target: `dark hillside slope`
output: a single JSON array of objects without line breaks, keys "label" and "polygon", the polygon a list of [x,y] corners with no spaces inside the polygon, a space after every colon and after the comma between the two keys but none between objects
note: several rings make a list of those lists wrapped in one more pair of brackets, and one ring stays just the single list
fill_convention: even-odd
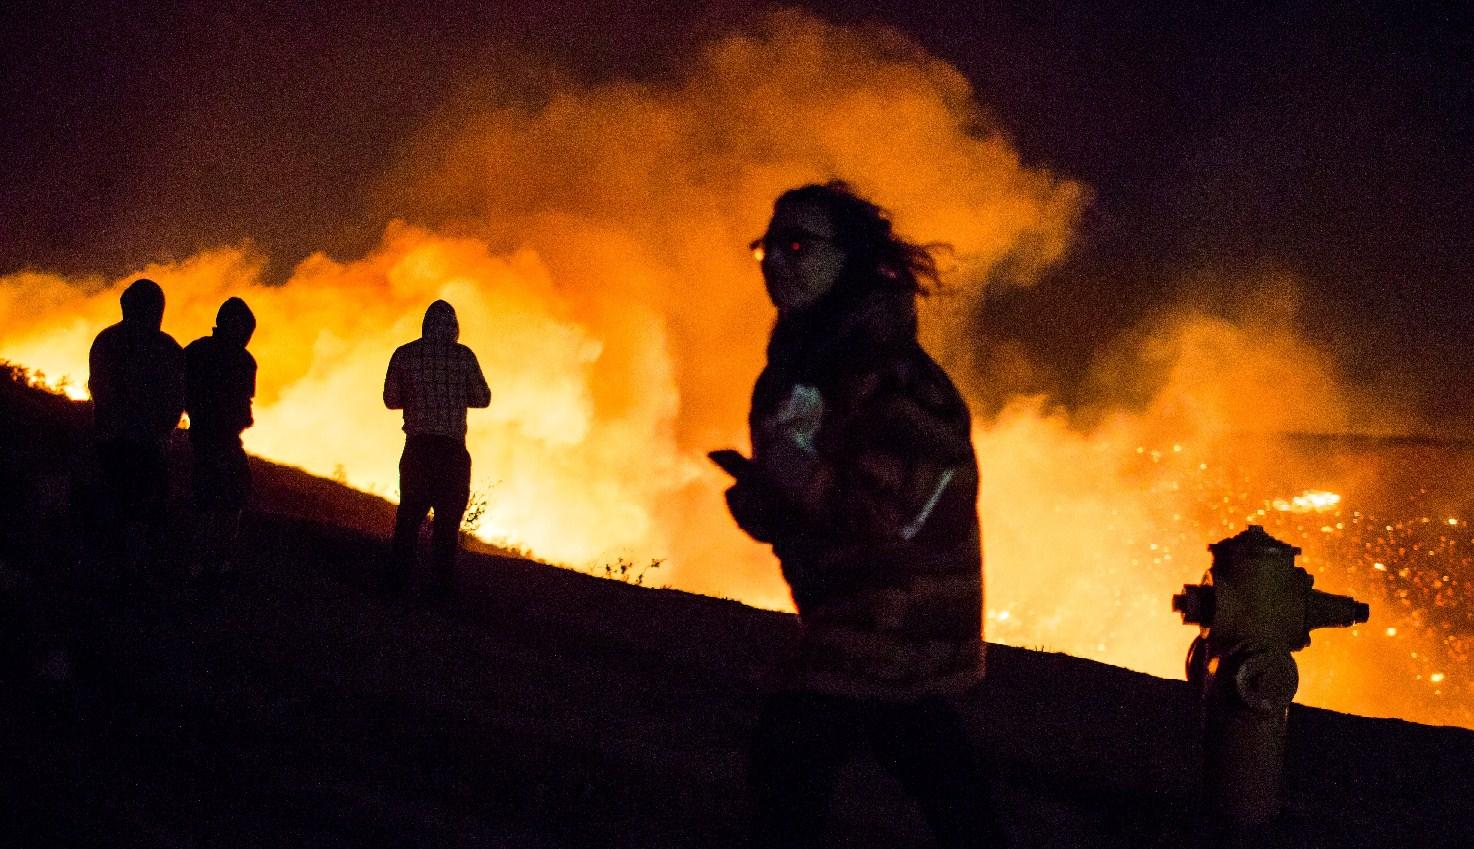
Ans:
[{"label": "dark hillside slope", "polygon": [[[4,666],[0,673],[0,847],[323,847],[719,847],[741,843],[743,748],[766,676],[794,633],[794,618],[676,591],[641,589],[488,552],[463,557],[468,590],[456,603],[385,604],[370,592],[391,508],[378,500],[284,468],[258,463],[259,500],[245,527],[243,575],[223,595],[207,598],[165,582],[143,595],[84,606],[60,604],[56,540],[38,531],[4,536]],[[993,758],[1006,817],[1021,847],[1138,847],[1191,845],[1196,749],[1192,701],[1185,685],[1065,656],[994,646],[989,686],[966,706],[978,738]],[[1282,839],[1288,844],[1323,847],[1466,847],[1474,844],[1467,808],[1474,783],[1474,733],[1296,708],[1288,785],[1295,807]],[[65,530],[68,521],[31,496],[54,489],[63,454],[78,447],[86,410],[12,383],[0,386],[0,430],[6,526]],[[847,772],[832,834],[835,847],[926,846],[916,813],[874,765],[860,760]],[[76,674],[59,685],[32,675],[36,658],[59,641],[79,646]]]}]

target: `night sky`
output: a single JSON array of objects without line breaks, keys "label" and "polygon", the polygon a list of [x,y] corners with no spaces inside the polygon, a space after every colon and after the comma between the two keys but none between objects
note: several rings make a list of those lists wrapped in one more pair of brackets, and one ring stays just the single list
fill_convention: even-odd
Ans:
[{"label": "night sky", "polygon": [[[1453,4],[1292,3],[1226,4],[1135,3],[895,3],[809,3],[810,10],[837,23],[887,23],[960,70],[1027,162],[1088,185],[1092,197],[1069,256],[1032,288],[998,291],[979,329],[979,340],[1012,339],[1050,366],[1047,388],[1071,403],[1089,399],[1088,363],[1123,331],[1190,295],[1198,307],[1233,314],[1245,275],[1282,271],[1300,278],[1307,303],[1297,319],[1306,338],[1334,352],[1350,382],[1412,385],[1410,429],[1468,436],[1474,403],[1474,351],[1466,330],[1474,321],[1474,208],[1469,151],[1474,140],[1474,35]],[[0,148],[0,274],[26,268],[119,276],[149,261],[250,238],[268,256],[279,279],[312,250],[353,257],[370,248],[395,210],[380,189],[384,171],[445,104],[489,72],[512,85],[530,68],[552,66],[589,81],[667,76],[705,39],[742,26],[768,6],[751,2],[613,3],[600,0],[433,4],[387,0],[353,11],[278,3],[186,4],[8,4],[0,14]]]}]

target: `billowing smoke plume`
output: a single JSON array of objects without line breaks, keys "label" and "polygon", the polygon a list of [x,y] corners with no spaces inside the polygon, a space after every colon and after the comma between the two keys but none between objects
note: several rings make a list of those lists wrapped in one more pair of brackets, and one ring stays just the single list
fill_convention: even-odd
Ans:
[{"label": "billowing smoke plume", "polygon": [[[977,303],[986,275],[1004,264],[1018,277],[1060,253],[1081,193],[1075,186],[1023,167],[1003,138],[989,132],[962,76],[891,34],[849,32],[785,12],[751,33],[720,40],[698,57],[687,77],[669,83],[568,88],[551,78],[542,97],[454,105],[409,160],[394,167],[382,190],[415,225],[391,223],[378,250],[353,262],[310,257],[278,288],[260,284],[260,260],[240,248],[212,251],[180,264],[140,270],[163,282],[171,300],[165,327],[185,341],[207,331],[215,303],[241,293],[261,318],[254,349],[261,365],[257,426],[246,435],[250,450],[392,495],[399,437],[395,418],[377,402],[383,367],[394,346],[415,336],[423,305],[440,296],[458,306],[465,341],[479,353],[495,394],[491,411],[470,416],[476,486],[488,499],[481,535],[557,562],[586,566],[622,557],[666,559],[663,575],[679,586],[785,606],[786,597],[765,555],[736,533],[721,507],[722,476],[703,459],[707,449],[745,443],[746,390],[759,369],[771,315],[746,243],[763,229],[774,196],[799,183],[842,176],[891,207],[907,233],[952,245],[958,291],[945,312],[964,317]],[[111,318],[119,280],[102,285],[32,275],[6,281],[22,324],[6,331],[6,357],[81,381],[87,339]]]}]

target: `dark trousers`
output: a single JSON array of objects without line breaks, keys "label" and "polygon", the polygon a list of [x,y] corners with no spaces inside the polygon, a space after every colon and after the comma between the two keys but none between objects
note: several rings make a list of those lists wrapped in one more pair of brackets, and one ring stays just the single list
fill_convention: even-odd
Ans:
[{"label": "dark trousers", "polygon": [[787,691],[770,697],[763,707],[751,746],[749,779],[755,807],[754,849],[820,847],[830,798],[840,768],[867,743],[879,764],[896,778],[906,792],[916,800],[940,847],[991,849],[1005,845],[991,800],[985,768],[966,734],[956,710],[943,699],[933,698],[914,703],[893,703]]},{"label": "dark trousers", "polygon": [[125,575],[161,553],[169,487],[168,467],[163,445],[157,442],[98,441],[96,446],[100,483],[94,530],[97,547],[110,566]]},{"label": "dark trousers", "polygon": [[191,577],[222,576],[231,570],[239,531],[241,514],[249,498],[251,480],[249,463],[239,433],[213,431],[193,422],[189,432],[193,458],[192,486],[195,509],[195,557],[189,569]]},{"label": "dark trousers", "polygon": [[192,486],[194,503],[200,510],[241,511],[247,502],[250,489],[250,468],[239,434],[229,433],[210,433],[193,427],[189,432],[193,459]]},{"label": "dark trousers", "polygon": [[400,463],[401,501],[397,512],[388,584],[399,587],[407,585],[414,568],[419,530],[428,513],[433,509],[432,559],[437,576],[442,583],[453,579],[454,559],[458,547],[460,525],[469,500],[470,476],[470,457],[463,440],[440,436],[411,435],[407,439]]}]

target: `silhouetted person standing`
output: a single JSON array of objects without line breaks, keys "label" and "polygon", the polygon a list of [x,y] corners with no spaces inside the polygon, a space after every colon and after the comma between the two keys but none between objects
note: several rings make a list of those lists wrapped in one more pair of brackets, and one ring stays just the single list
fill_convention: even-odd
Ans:
[{"label": "silhouetted person standing", "polygon": [[240,434],[253,424],[252,403],[256,386],[257,361],[246,349],[257,323],[246,302],[235,296],[221,304],[212,334],[193,341],[185,349],[186,377],[186,411],[190,418],[189,434],[193,457],[193,495],[197,516],[197,561],[190,571],[203,577],[217,578],[229,571],[242,513],[250,492],[250,471]]},{"label": "silhouetted person standing", "polygon": [[160,329],[165,305],[164,293],[155,281],[139,278],[121,294],[122,321],[103,330],[91,345],[89,387],[93,399],[97,452],[101,475],[98,536],[103,552],[125,581],[135,579],[142,563],[159,552],[168,495],[168,474],[165,450],[167,440],[178,423],[184,404],[183,352],[175,340]]},{"label": "silhouetted person standing", "polygon": [[937,280],[929,251],[895,236],[884,212],[839,182],[793,189],[778,198],[767,232],[753,246],[778,317],[769,342],[767,364],[754,387],[750,417],[753,458],[731,451],[713,452],[713,458],[738,479],[727,495],[731,512],[746,533],[773,546],[803,624],[796,662],[784,684],[765,703],[752,741],[750,778],[756,809],[755,840],[760,848],[820,846],[829,799],[840,767],[864,744],[918,802],[941,847],[993,848],[1004,842],[990,802],[982,764],[950,699],[974,688],[983,678],[981,549],[977,510],[978,476],[967,406],[948,377],[918,343],[915,301],[924,280]]},{"label": "silhouetted person standing", "polygon": [[389,572],[384,583],[386,591],[399,592],[407,588],[414,567],[419,529],[430,509],[434,511],[432,557],[438,589],[449,594],[454,591],[454,563],[459,541],[459,531],[470,493],[470,457],[466,448],[467,408],[487,408],[492,397],[474,352],[458,342],[459,326],[453,306],[439,299],[426,309],[421,338],[398,348],[392,356],[386,375],[383,398],[388,409],[403,409],[406,442],[400,463],[400,504],[397,512]]}]

